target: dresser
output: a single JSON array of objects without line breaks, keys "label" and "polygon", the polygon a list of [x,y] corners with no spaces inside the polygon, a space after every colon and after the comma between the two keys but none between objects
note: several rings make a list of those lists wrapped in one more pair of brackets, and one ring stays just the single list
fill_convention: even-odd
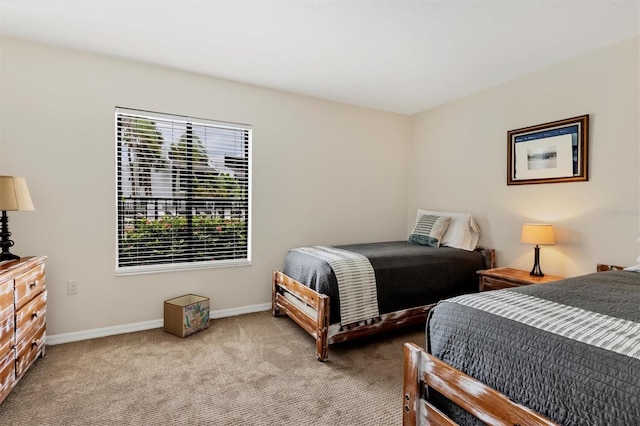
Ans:
[{"label": "dresser", "polygon": [[39,356],[44,356],[45,352],[46,309],[45,266],[45,256],[25,257],[18,260],[0,262],[0,404],[4,400],[29,368]]}]

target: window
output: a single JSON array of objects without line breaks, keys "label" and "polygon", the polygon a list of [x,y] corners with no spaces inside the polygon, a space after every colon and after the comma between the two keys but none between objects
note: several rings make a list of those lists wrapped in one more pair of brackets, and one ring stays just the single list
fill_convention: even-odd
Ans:
[{"label": "window", "polygon": [[117,273],[133,273],[215,266],[241,265],[250,263],[250,230],[251,126],[120,108],[116,108],[117,182]]}]

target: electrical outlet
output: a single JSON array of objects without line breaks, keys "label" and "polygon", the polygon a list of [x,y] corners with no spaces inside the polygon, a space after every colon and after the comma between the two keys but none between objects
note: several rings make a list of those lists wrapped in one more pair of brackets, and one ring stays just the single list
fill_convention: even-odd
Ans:
[{"label": "electrical outlet", "polygon": [[67,294],[70,295],[74,295],[79,293],[78,282],[77,280],[71,280],[67,281]]}]

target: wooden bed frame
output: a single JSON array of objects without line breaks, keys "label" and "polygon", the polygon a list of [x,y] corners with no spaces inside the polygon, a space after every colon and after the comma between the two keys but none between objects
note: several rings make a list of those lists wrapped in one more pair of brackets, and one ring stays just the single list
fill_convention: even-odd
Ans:
[{"label": "wooden bed frame", "polygon": [[[279,271],[275,270],[272,274],[272,314],[277,317],[285,313],[298,324],[316,340],[316,355],[319,361],[325,361],[328,357],[328,345],[337,343],[415,324],[425,323],[429,311],[435,304],[431,304],[380,315],[380,316],[360,324],[342,327],[338,324],[330,324],[329,306],[330,300],[328,296],[317,292]],[[485,260],[486,268],[495,268],[495,249],[479,249]]]},{"label": "wooden bed frame", "polygon": [[530,409],[511,401],[503,394],[452,367],[435,357],[427,353],[417,345],[405,342],[404,349],[403,426],[430,425],[457,425],[429,401],[428,394],[430,388],[436,391],[466,411],[487,424],[494,426],[534,425],[551,426],[558,425]]},{"label": "wooden bed frame", "polygon": [[[558,425],[532,410],[510,400],[503,394],[440,360],[413,343],[404,343],[403,426],[426,425],[457,425],[429,401],[428,388],[433,389],[472,415],[488,424],[504,426],[525,425]],[[596,271],[601,272],[616,270],[624,270],[623,266],[604,264],[597,264]]]}]

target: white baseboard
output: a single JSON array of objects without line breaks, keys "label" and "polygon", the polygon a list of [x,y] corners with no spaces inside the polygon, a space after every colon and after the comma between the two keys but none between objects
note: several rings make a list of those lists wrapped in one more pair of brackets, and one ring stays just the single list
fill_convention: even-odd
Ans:
[{"label": "white baseboard", "polygon": [[[55,345],[89,339],[133,332],[163,327],[163,319],[147,321],[94,329],[46,336],[46,345]],[[210,319],[214,319],[270,310],[271,308],[271,303],[265,303],[263,304],[251,305],[242,307],[210,311]]]}]

